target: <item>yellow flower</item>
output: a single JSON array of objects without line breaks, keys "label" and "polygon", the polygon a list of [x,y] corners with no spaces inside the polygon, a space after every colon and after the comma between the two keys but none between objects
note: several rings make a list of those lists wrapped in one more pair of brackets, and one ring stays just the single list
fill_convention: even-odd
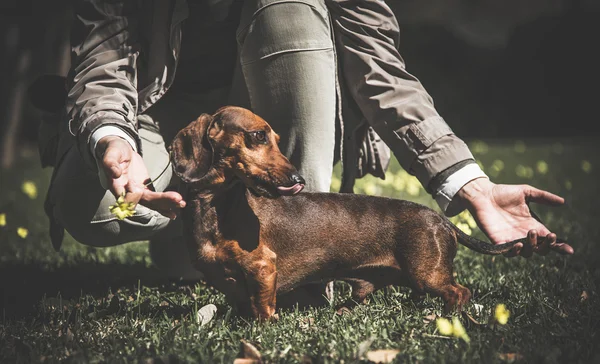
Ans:
[{"label": "yellow flower", "polygon": [[495,319],[499,324],[504,325],[506,324],[510,316],[510,311],[505,308],[507,307],[503,304],[498,304],[495,309]]},{"label": "yellow flower", "polygon": [[590,162],[586,160],[582,160],[581,165],[582,170],[586,173],[590,173],[592,168],[592,166]]},{"label": "yellow flower", "polygon": [[526,146],[524,142],[520,140],[515,142],[514,149],[517,153],[524,153],[526,150]]},{"label": "yellow flower", "polygon": [[135,208],[136,204],[131,202],[126,202],[124,198],[124,193],[117,200],[115,204],[109,207],[110,212],[116,216],[120,221],[135,214]]},{"label": "yellow flower", "polygon": [[1,213],[0,216],[0,227],[6,226],[6,215],[5,213]]},{"label": "yellow flower", "polygon": [[465,329],[457,317],[453,317],[451,323],[448,319],[442,318],[437,318],[436,323],[439,333],[445,336],[453,336],[461,339],[468,343],[470,342],[470,338],[467,334]]},{"label": "yellow flower", "polygon": [[33,181],[27,180],[28,181],[24,181],[21,187],[22,192],[27,195],[30,199],[34,199],[38,196],[37,187]]},{"label": "yellow flower", "polygon": [[546,174],[548,171],[548,165],[545,161],[541,160],[537,162],[536,167],[537,171],[541,174]]},{"label": "yellow flower", "polygon": [[444,318],[439,318],[436,320],[436,324],[440,334],[447,336],[451,336],[453,332],[453,328],[451,323],[448,319]]},{"label": "yellow flower", "polygon": [[470,339],[466,332],[466,331],[462,324],[457,317],[453,317],[452,322],[453,334],[455,337],[463,339],[466,343],[470,343]]},{"label": "yellow flower", "polygon": [[566,180],[564,184],[565,184],[565,188],[568,190],[571,190],[572,188],[572,182],[570,180]]},{"label": "yellow flower", "polygon": [[17,235],[23,239],[27,238],[29,232],[27,231],[29,230],[23,227],[18,227],[17,231]]}]

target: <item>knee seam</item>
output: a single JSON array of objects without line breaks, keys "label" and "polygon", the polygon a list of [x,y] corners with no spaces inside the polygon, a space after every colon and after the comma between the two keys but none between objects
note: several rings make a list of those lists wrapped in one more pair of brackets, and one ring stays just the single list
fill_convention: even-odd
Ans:
[{"label": "knee seam", "polygon": [[291,53],[302,52],[325,51],[333,51],[333,45],[330,47],[326,47],[304,48],[299,48],[284,50],[279,51],[267,54],[256,59],[251,60],[244,62],[239,63],[243,66],[258,62],[274,56]]}]

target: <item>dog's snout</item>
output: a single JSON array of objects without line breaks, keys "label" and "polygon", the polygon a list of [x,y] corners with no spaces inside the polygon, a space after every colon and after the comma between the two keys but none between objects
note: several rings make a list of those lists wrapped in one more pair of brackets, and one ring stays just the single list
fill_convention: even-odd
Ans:
[{"label": "dog's snout", "polygon": [[305,182],[304,178],[297,173],[294,173],[291,177],[292,182],[304,185],[305,183]]}]

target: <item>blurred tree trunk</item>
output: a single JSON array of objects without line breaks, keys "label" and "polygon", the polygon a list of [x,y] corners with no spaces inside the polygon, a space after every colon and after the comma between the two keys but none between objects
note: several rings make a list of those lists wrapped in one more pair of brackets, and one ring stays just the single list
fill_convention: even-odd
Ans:
[{"label": "blurred tree trunk", "polygon": [[13,86],[9,88],[7,105],[5,117],[6,122],[1,145],[2,149],[2,158],[0,162],[3,169],[10,168],[13,164],[15,159],[16,149],[18,142],[18,136],[23,107],[23,104],[26,98],[27,86],[27,78],[31,63],[31,51],[28,49],[19,49],[18,42],[20,33],[17,24],[8,32],[5,41],[5,48],[9,56],[14,54],[16,56],[15,69],[11,79],[8,84]]},{"label": "blurred tree trunk", "polygon": [[52,10],[52,14],[40,11],[23,18],[7,18],[15,22],[9,25],[3,43],[0,47],[4,50],[5,64],[5,80],[3,93],[6,101],[4,112],[0,113],[0,117],[4,122],[0,132],[0,166],[4,169],[10,168],[15,162],[18,150],[24,141],[35,141],[41,117],[40,111],[30,105],[27,92],[29,86],[40,74],[50,74],[66,76],[70,65],[69,54],[70,50],[69,33],[69,27],[72,14],[72,9],[70,3],[66,2],[57,4]]}]

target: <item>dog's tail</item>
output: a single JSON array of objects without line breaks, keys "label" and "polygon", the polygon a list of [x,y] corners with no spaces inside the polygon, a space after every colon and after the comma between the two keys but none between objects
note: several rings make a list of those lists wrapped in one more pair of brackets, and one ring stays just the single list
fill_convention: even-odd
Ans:
[{"label": "dog's tail", "polygon": [[470,249],[479,253],[490,255],[497,255],[506,253],[512,249],[517,243],[527,244],[527,238],[523,238],[511,241],[506,243],[495,245],[478,239],[468,235],[449,221],[448,222],[452,228],[457,234],[458,242]]},{"label": "dog's tail", "polygon": [[[478,239],[468,235],[456,226],[446,218],[446,221],[456,233],[458,242],[470,249],[479,253],[490,255],[497,255],[506,253],[512,249],[516,244],[521,243],[525,246],[525,245],[529,244],[526,237],[514,240],[510,242],[495,245]],[[557,243],[566,242],[562,239],[557,239]],[[545,237],[538,236],[538,239],[545,240]]]}]

